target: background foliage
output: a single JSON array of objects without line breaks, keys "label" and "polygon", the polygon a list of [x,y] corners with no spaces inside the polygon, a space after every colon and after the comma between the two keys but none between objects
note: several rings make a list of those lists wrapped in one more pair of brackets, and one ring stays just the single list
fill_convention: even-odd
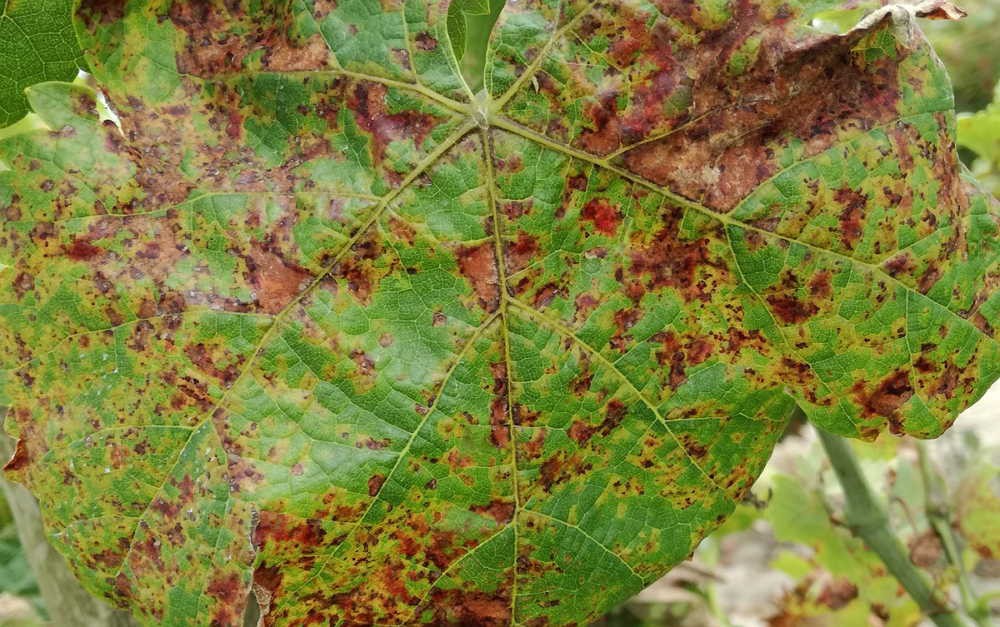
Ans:
[{"label": "background foliage", "polygon": [[[774,625],[916,625],[923,617],[880,564],[842,524],[842,499],[810,426],[798,425],[783,441],[750,498],[720,531],[704,543],[690,564],[675,571],[600,622],[608,626],[701,625]],[[885,436],[874,444],[854,444],[873,483],[884,495],[894,528],[909,548],[912,561],[928,573],[939,587],[950,590],[955,603],[974,613],[987,611],[991,601],[1000,601],[1000,531],[995,523],[1000,514],[1000,438],[992,424],[998,408],[982,405],[966,415],[943,438],[927,443]],[[923,24],[952,75],[960,117],[959,136],[964,162],[994,194],[1000,194],[1000,61],[1000,4],[993,0],[967,0],[961,4],[971,15],[960,23],[927,23]],[[0,502],[0,625],[33,625],[45,620],[45,607],[21,549],[8,509]],[[468,41],[476,41],[484,13],[471,10],[468,15],[456,15],[454,29],[461,29]],[[39,53],[30,47],[0,51],[0,68],[16,68],[16,55]],[[60,59],[59,74],[76,71],[76,58]],[[464,63],[479,64],[478,52],[472,45]],[[0,29],[14,22],[4,14]],[[471,3],[488,9],[486,0]]]}]

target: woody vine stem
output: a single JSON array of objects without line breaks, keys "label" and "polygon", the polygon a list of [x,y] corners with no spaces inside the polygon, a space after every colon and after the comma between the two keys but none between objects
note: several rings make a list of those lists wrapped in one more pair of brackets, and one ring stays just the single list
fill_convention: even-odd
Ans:
[{"label": "woody vine stem", "polygon": [[885,509],[873,492],[848,442],[841,437],[817,428],[820,440],[845,495],[845,522],[852,533],[861,539],[870,550],[877,554],[888,570],[927,616],[939,627],[965,627],[965,621],[957,615],[933,588],[926,578],[911,562],[906,551],[889,526],[889,519]]}]

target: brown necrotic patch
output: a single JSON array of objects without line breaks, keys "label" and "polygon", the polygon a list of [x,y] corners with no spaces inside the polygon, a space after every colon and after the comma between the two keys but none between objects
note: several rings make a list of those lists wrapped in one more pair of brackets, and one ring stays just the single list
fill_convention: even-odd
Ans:
[{"label": "brown necrotic patch", "polygon": [[493,445],[499,448],[506,448],[510,443],[511,435],[508,414],[508,372],[506,362],[498,362],[491,365],[491,370],[493,378],[492,399],[490,409],[490,419],[491,431],[490,440]]},{"label": "brown necrotic patch", "polygon": [[856,399],[861,406],[865,415],[885,417],[889,419],[891,431],[896,434],[902,434],[902,426],[898,419],[900,408],[913,396],[914,392],[908,372],[901,370],[892,374],[879,383],[878,387],[873,391],[867,393],[863,380],[856,383],[853,388]]},{"label": "brown necrotic patch", "polygon": [[91,242],[83,238],[77,238],[70,244],[65,247],[65,252],[66,256],[75,261],[88,261],[102,255],[105,251],[101,248],[92,244]]},{"label": "brown necrotic patch", "polygon": [[496,256],[492,242],[485,242],[474,246],[459,246],[456,250],[456,255],[460,272],[467,279],[478,298],[481,307],[490,313],[497,310],[501,298]]},{"label": "brown necrotic patch", "polygon": [[699,284],[697,276],[698,270],[714,265],[708,250],[708,239],[704,237],[693,238],[687,237],[680,232],[679,224],[683,216],[683,210],[671,207],[666,210],[662,217],[662,225],[649,242],[636,248],[630,255],[631,263],[627,278],[624,272],[619,273],[619,280],[626,283],[634,277],[644,279],[643,286],[646,291],[653,291],[666,287],[675,289],[688,301],[707,298],[706,285]]},{"label": "brown necrotic patch", "polygon": [[394,141],[405,140],[412,140],[417,147],[421,146],[427,135],[443,121],[432,115],[410,110],[393,112],[389,110],[387,100],[388,87],[380,83],[360,82],[355,85],[347,105],[354,113],[355,120],[359,127],[370,134],[373,138],[372,155],[377,164],[384,160],[387,147]]},{"label": "brown necrotic patch", "polygon": [[[863,39],[884,32],[887,40],[896,43],[888,17],[868,31],[855,31],[843,36],[816,35],[804,41],[777,40],[761,46],[761,56],[748,73],[736,79],[719,66],[720,58],[702,58],[693,89],[693,101],[698,104],[690,123],[665,138],[639,146],[625,153],[623,162],[630,171],[716,209],[727,210],[779,170],[778,155],[793,139],[803,142],[803,157],[813,156],[835,144],[844,131],[867,129],[898,117],[898,59],[870,62],[864,55]],[[734,20],[732,28],[743,28]]]},{"label": "brown necrotic patch", "polygon": [[474,590],[436,588],[431,594],[430,606],[436,618],[432,624],[447,625],[463,625],[489,627],[499,627],[511,624],[511,599],[509,593],[509,587],[500,585],[495,593],[489,594]]},{"label": "brown necrotic patch", "polygon": [[586,203],[581,211],[581,218],[593,224],[596,231],[604,235],[611,236],[615,234],[621,221],[621,215],[618,208],[607,199],[603,198],[595,198]]},{"label": "brown necrotic patch", "polygon": [[515,510],[515,505],[512,501],[504,499],[495,499],[485,505],[475,505],[470,507],[470,511],[491,518],[498,524],[502,525],[510,522],[513,518]]},{"label": "brown necrotic patch", "polygon": [[796,324],[804,322],[819,312],[819,307],[815,304],[811,302],[801,300],[793,296],[787,295],[769,295],[766,299],[774,315],[781,321],[788,324]]},{"label": "brown necrotic patch", "polygon": [[288,262],[275,253],[255,244],[246,258],[250,279],[255,291],[257,302],[263,311],[270,314],[276,314],[280,312],[297,297],[304,282],[311,278],[310,273],[303,268]]}]

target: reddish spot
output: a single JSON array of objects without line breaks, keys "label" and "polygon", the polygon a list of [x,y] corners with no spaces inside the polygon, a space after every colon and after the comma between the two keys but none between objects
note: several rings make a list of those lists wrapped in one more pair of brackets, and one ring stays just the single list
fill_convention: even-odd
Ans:
[{"label": "reddish spot", "polygon": [[835,195],[834,199],[844,207],[840,215],[841,241],[846,248],[852,249],[863,232],[862,220],[867,202],[867,198],[862,194],[847,188],[840,188]]},{"label": "reddish spot", "polygon": [[859,591],[856,585],[846,579],[837,579],[824,586],[817,597],[817,602],[828,607],[832,610],[838,610],[844,607],[858,597]]},{"label": "reddish spot", "polygon": [[254,286],[258,303],[267,314],[278,314],[297,296],[302,285],[311,275],[303,268],[285,262],[281,257],[256,245],[248,257],[248,266],[251,272],[251,281]]},{"label": "reddish spot", "polygon": [[578,420],[573,422],[568,432],[569,437],[580,445],[584,445],[592,437],[596,430],[595,428],[588,425],[582,421]]},{"label": "reddish spot", "polygon": [[485,505],[478,505],[470,507],[470,511],[493,518],[499,524],[505,524],[511,521],[513,518],[515,507],[512,502],[496,499]]},{"label": "reddish spot", "polygon": [[18,299],[23,298],[24,294],[34,289],[35,284],[33,276],[25,272],[20,272],[14,280],[12,285],[15,293]]},{"label": "reddish spot", "polygon": [[352,248],[352,254],[339,264],[334,272],[346,280],[348,288],[352,295],[366,305],[369,304],[375,283],[376,278],[369,262],[381,255],[382,247],[378,241],[369,236],[355,244]]},{"label": "reddish spot", "polygon": [[351,352],[351,358],[357,366],[358,372],[360,375],[368,377],[374,373],[374,362],[366,353],[356,350]]},{"label": "reddish spot", "polygon": [[578,143],[585,151],[602,156],[612,152],[620,146],[620,126],[617,114],[617,93],[609,92],[601,96],[599,104],[591,104],[587,109],[586,114],[590,120],[592,128],[581,132]]},{"label": "reddish spot", "polygon": [[325,532],[322,527],[322,521],[312,518],[304,520],[293,516],[265,510],[260,513],[260,519],[253,535],[253,545],[259,548],[269,543],[277,545],[285,545],[289,544],[299,547],[313,547],[322,544],[325,538]]},{"label": "reddish spot", "polygon": [[219,600],[211,621],[212,625],[233,625],[241,623],[244,606],[244,602],[247,592],[247,587],[237,574],[231,574],[216,578],[210,581],[206,589],[207,594]]},{"label": "reddish spot", "polygon": [[587,320],[589,316],[597,307],[600,303],[599,300],[589,293],[585,292],[578,295],[574,301],[576,313],[575,320],[583,321]]},{"label": "reddish spot", "polygon": [[540,309],[546,307],[559,294],[560,290],[556,284],[550,283],[541,287],[533,299],[534,307]]},{"label": "reddish spot", "polygon": [[507,245],[507,251],[506,255],[510,273],[517,272],[527,266],[537,254],[539,249],[537,238],[524,232],[520,232],[515,242]]},{"label": "reddish spot", "polygon": [[420,32],[415,38],[415,42],[418,49],[424,51],[428,51],[435,50],[438,46],[438,41],[427,33],[425,32]]},{"label": "reddish spot", "polygon": [[960,369],[953,364],[949,364],[941,375],[937,386],[934,393],[950,400],[954,395],[955,391],[959,386],[959,381]]},{"label": "reddish spot", "polygon": [[540,481],[542,486],[545,491],[550,491],[551,487],[555,484],[560,476],[563,465],[562,453],[557,453],[555,456],[545,461],[540,468]]},{"label": "reddish spot", "polygon": [[913,396],[914,391],[911,385],[907,371],[897,371],[881,382],[875,391],[866,396],[864,392],[863,382],[859,382],[854,386],[855,396],[864,409],[868,416],[893,416],[903,404]]},{"label": "reddish spot", "polygon": [[281,585],[283,577],[283,570],[278,566],[273,566],[261,565],[254,571],[253,578],[254,585],[261,588],[271,594],[278,590]]},{"label": "reddish spot", "polygon": [[586,189],[588,180],[586,176],[578,174],[573,176],[568,179],[568,184],[569,188],[574,190],[581,191]]},{"label": "reddish spot", "polygon": [[368,479],[368,492],[371,497],[374,497],[378,495],[386,479],[384,475],[380,474],[376,474]]},{"label": "reddish spot", "polygon": [[416,236],[416,231],[413,227],[397,217],[394,216],[389,219],[389,230],[396,239],[412,245]]},{"label": "reddish spot", "polygon": [[904,253],[894,257],[885,263],[884,267],[891,276],[896,277],[901,274],[911,272],[915,266],[912,258],[908,254]]},{"label": "reddish spot", "polygon": [[826,270],[823,270],[819,272],[810,280],[809,285],[810,294],[815,297],[824,298],[829,297],[832,293],[830,276],[830,272]]},{"label": "reddish spot", "polygon": [[434,625],[457,625],[483,627],[499,627],[511,624],[511,600],[506,592],[511,589],[510,584],[499,586],[494,596],[478,591],[469,591],[458,589],[450,589],[434,588],[431,598],[431,607],[437,614]]},{"label": "reddish spot", "polygon": [[442,569],[447,568],[462,550],[461,545],[456,544],[456,536],[455,532],[445,531],[431,533],[430,538],[430,543],[425,548],[425,554],[437,567]]},{"label": "reddish spot", "polygon": [[242,133],[242,116],[236,109],[229,111],[226,129],[227,136],[231,139],[238,140]]},{"label": "reddish spot", "polygon": [[229,601],[235,603],[242,597],[242,591],[243,585],[238,575],[232,573],[221,577],[215,578],[210,581],[206,589],[207,594],[224,601]]},{"label": "reddish spot", "polygon": [[[323,37],[318,34],[312,36],[302,45],[298,42],[292,42],[284,35],[273,34],[269,38],[269,48],[265,61],[268,69],[274,71],[297,71],[316,70],[325,68],[329,59],[330,51]],[[270,43],[275,39],[278,41]]]},{"label": "reddish spot", "polygon": [[472,247],[461,246],[456,250],[460,272],[470,283],[478,297],[481,306],[488,312],[495,312],[499,305],[500,296],[497,264],[492,242],[488,242]]},{"label": "reddish spot", "polygon": [[491,430],[490,440],[493,445],[499,448],[505,448],[509,445],[511,437],[508,414],[508,376],[505,362],[499,362],[491,365],[491,370],[493,377],[493,399],[491,403],[491,412],[490,416]]},{"label": "reddish spot", "polygon": [[621,423],[626,413],[626,408],[623,403],[617,400],[613,400],[608,403],[604,418],[598,427],[598,431],[603,435],[608,435]]},{"label": "reddish spot", "polygon": [[661,343],[661,348],[655,353],[658,363],[670,366],[670,374],[669,383],[672,388],[676,389],[687,380],[686,367],[698,365],[708,359],[714,353],[714,346],[709,340],[701,338],[686,338],[677,336],[673,331],[656,334],[653,338]]},{"label": "reddish spot", "polygon": [[219,368],[215,363],[213,356],[207,347],[202,343],[186,345],[183,352],[199,370],[217,379],[227,387],[238,377],[238,370],[235,364],[231,364],[223,368]]},{"label": "reddish spot", "polygon": [[3,468],[4,471],[11,472],[21,470],[27,466],[30,461],[30,456],[23,438],[17,440],[13,455]]},{"label": "reddish spot", "polygon": [[582,421],[578,420],[571,425],[568,433],[569,437],[582,446],[586,444],[595,433],[606,437],[619,426],[626,414],[627,410],[624,404],[617,400],[612,400],[607,405],[604,418],[598,425],[594,426],[588,425]]},{"label": "reddish spot", "polygon": [[592,222],[598,232],[607,235],[614,235],[621,221],[621,217],[617,209],[607,199],[601,198],[596,198],[589,201],[583,208],[581,212],[581,217],[585,220]]},{"label": "reddish spot", "polygon": [[792,296],[786,296],[770,295],[766,299],[775,315],[783,322],[791,324],[801,323],[817,313],[820,307],[810,302],[803,302]]},{"label": "reddish spot", "polygon": [[679,223],[684,213],[679,208],[671,208],[662,216],[664,226],[653,235],[653,239],[647,247],[631,254],[631,274],[648,276],[647,289],[666,287],[678,288],[685,300],[704,299],[708,296],[703,286],[698,285],[695,279],[698,268],[704,265],[709,265],[708,238],[686,239],[680,234]]},{"label": "reddish spot", "polygon": [[941,276],[941,272],[939,268],[933,264],[928,266],[918,281],[917,286],[920,292],[926,294],[937,282]]},{"label": "reddish spot", "polygon": [[73,243],[65,248],[66,255],[73,260],[82,261],[89,260],[105,252],[102,248],[95,246],[88,241],[83,239],[75,239]]},{"label": "reddish spot", "polygon": [[421,146],[427,136],[436,125],[438,120],[433,116],[413,111],[405,111],[389,114],[386,105],[387,86],[380,84],[360,81],[355,88],[349,103],[351,109],[355,114],[355,119],[359,127],[372,135],[373,141],[372,150],[374,161],[379,162],[383,161],[386,148],[392,141],[412,139],[417,148]]}]

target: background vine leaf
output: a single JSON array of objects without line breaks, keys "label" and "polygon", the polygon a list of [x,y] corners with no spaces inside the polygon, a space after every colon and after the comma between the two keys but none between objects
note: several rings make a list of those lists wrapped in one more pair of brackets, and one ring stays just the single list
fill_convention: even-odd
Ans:
[{"label": "background vine leaf", "polygon": [[85,64],[75,36],[72,22],[73,0],[4,0],[0,17],[0,129],[21,119],[28,111],[28,104],[23,90],[36,83],[55,80],[71,81]]},{"label": "background vine leaf", "polygon": [[234,623],[251,588],[270,622],[557,624],[582,623],[656,579],[725,519],[757,476],[796,402],[819,426],[866,439],[884,430],[936,436],[998,377],[998,209],[958,172],[949,79],[905,10],[890,11],[841,36],[810,28],[812,14],[837,2],[656,5],[632,1],[519,0],[504,6],[492,36],[482,96],[472,94],[449,47],[447,2],[82,2],[75,20],[88,65],[121,123],[101,122],[92,90],[64,83],[43,83],[28,90],[29,103],[50,128],[0,141],[1,173],[0,391],[18,447],[7,471],[38,494],[55,542],[89,588],[160,624]]}]

